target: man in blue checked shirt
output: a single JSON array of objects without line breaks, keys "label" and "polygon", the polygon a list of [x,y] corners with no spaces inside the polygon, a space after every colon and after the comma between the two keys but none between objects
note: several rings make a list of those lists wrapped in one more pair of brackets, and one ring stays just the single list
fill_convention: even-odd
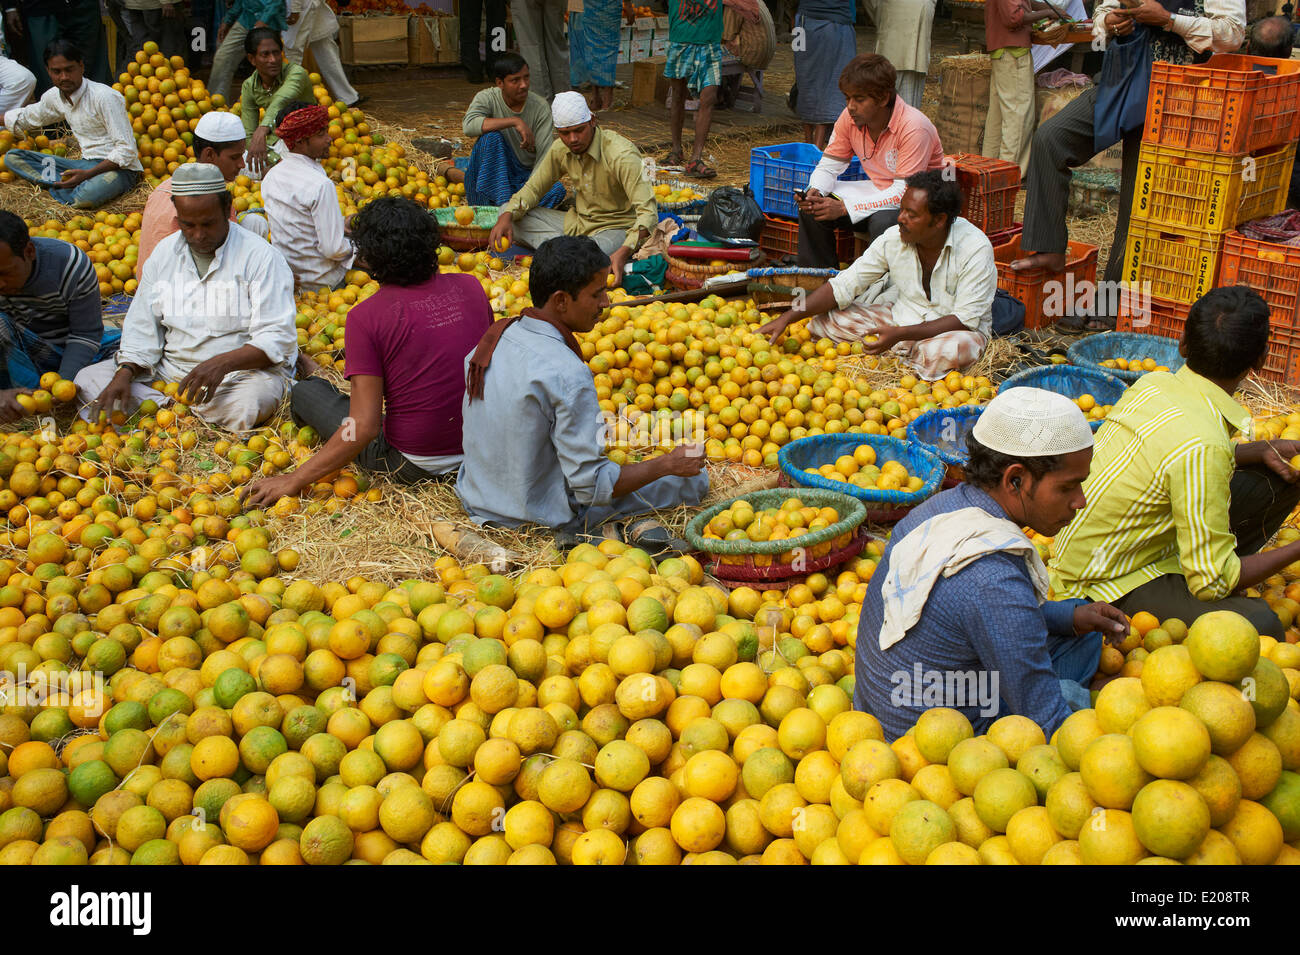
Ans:
[{"label": "man in blue checked shirt", "polygon": [[1048,600],[1048,574],[1040,555],[1021,527],[1052,537],[1086,504],[1080,486],[1089,473],[1094,437],[1081,411],[1066,397],[1034,388],[1015,388],[998,395],[982,413],[968,440],[971,460],[965,469],[966,482],[931,498],[898,524],[869,586],[857,636],[855,708],[876,715],[890,741],[904,734],[927,708],[945,705],[962,711],[980,734],[998,717],[1013,713],[1033,719],[1049,736],[1072,711],[1090,705],[1086,684],[1096,671],[1104,633],[1119,639],[1130,630],[1126,615],[1109,604]]}]

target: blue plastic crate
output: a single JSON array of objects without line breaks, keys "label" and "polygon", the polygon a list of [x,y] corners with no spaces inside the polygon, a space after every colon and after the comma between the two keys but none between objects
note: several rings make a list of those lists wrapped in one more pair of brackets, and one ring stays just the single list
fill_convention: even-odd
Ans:
[{"label": "blue plastic crate", "polygon": [[[811,174],[822,158],[822,152],[815,145],[804,143],[790,143],[754,148],[751,152],[750,183],[751,190],[761,209],[770,214],[794,218],[799,217],[793,190],[807,188]],[[848,169],[837,178],[842,181],[860,181],[866,179],[858,159],[855,155],[850,161]]]},{"label": "blue plastic crate", "polygon": [[[999,394],[1015,387],[1033,387],[1063,395],[1073,400],[1087,394],[1092,395],[1098,405],[1115,405],[1121,398],[1128,385],[1108,369],[1085,365],[1050,365],[1030,368],[1008,377],[999,387]],[[1089,425],[1094,432],[1100,428],[1105,419],[1089,419]]]}]

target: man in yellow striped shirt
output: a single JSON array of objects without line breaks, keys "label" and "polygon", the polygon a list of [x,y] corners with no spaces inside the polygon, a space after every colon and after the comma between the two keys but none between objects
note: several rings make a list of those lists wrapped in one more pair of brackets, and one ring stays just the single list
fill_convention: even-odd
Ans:
[{"label": "man in yellow striped shirt", "polygon": [[1249,430],[1251,413],[1231,398],[1243,378],[1263,366],[1268,351],[1269,311],[1261,297],[1242,286],[1212,290],[1191,307],[1180,349],[1187,365],[1176,373],[1149,373],[1128,389],[1100,429],[1089,477],[1082,487],[1088,504],[1056,539],[1050,575],[1056,599],[1082,598],[1110,602],[1131,616],[1140,610],[1190,623],[1203,613],[1229,609],[1249,618],[1259,632],[1282,639],[1285,628],[1263,600],[1240,595],[1300,558],[1300,541],[1258,554],[1300,499],[1300,475],[1286,462],[1300,451],[1300,441],[1232,443],[1232,435]]}]

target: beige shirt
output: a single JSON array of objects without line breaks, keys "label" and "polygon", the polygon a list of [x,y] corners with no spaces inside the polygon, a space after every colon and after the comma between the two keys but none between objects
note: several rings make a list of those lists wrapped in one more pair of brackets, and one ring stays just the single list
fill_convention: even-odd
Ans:
[{"label": "beige shirt", "polygon": [[609,229],[627,230],[628,235],[623,245],[634,249],[638,243],[638,231],[644,229],[648,236],[659,222],[653,189],[644,177],[641,156],[635,145],[617,133],[597,126],[591,147],[581,156],[575,154],[557,137],[548,152],[538,160],[525,186],[502,207],[516,221],[536,206],[553,184],[567,175],[575,192],[574,206],[565,214],[565,235],[591,235]]},{"label": "beige shirt", "polygon": [[927,72],[929,66],[932,27],[936,0],[876,0],[873,5],[869,0],[868,7],[876,26],[876,53],[887,58],[897,71]]}]

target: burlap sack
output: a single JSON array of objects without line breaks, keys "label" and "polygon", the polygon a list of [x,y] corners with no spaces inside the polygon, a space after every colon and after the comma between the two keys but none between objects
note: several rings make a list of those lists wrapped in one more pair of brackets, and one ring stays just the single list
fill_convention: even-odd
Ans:
[{"label": "burlap sack", "polygon": [[944,57],[939,66],[940,80],[940,101],[939,114],[936,124],[945,153],[980,153],[988,106],[991,76],[991,60],[986,53]]}]

